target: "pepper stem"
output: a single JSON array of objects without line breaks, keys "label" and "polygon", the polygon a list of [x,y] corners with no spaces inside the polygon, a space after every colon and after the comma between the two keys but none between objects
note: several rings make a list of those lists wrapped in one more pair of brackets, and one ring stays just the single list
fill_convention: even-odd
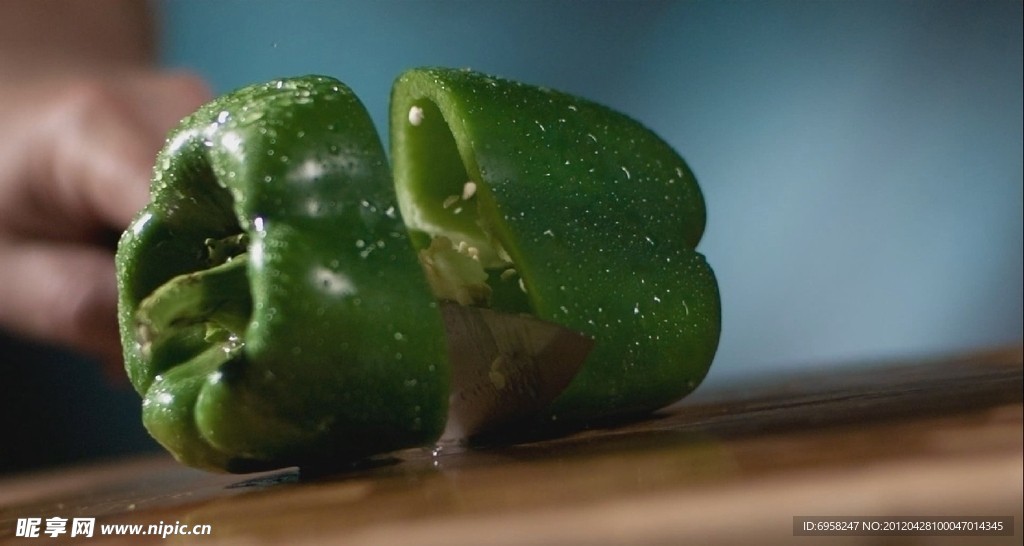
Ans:
[{"label": "pepper stem", "polygon": [[212,268],[177,276],[161,286],[141,302],[136,315],[136,340],[140,345],[142,354],[159,363],[166,362],[168,367],[181,360],[183,355],[193,356],[214,343],[220,342],[227,348],[238,344],[244,333],[251,316],[252,302],[247,275],[247,255],[242,254]]}]

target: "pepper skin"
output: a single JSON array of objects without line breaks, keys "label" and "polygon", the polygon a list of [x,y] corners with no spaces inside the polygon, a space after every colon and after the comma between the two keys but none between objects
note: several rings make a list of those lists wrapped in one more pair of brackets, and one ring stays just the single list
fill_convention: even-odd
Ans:
[{"label": "pepper skin", "polygon": [[[548,411],[549,419],[588,420],[605,416],[648,412],[673,402],[693,390],[704,377],[716,352],[720,330],[720,300],[714,273],[695,248],[706,226],[703,196],[687,164],[670,146],[638,122],[600,105],[570,95],[463,70],[434,68],[410,70],[397,80],[392,93],[390,125],[396,186],[402,213],[418,247],[439,234],[474,251],[491,271],[492,307],[498,311],[526,312],[591,336],[596,343],[581,372]],[[465,182],[472,181],[472,198],[463,201]]]},{"label": "pepper skin", "polygon": [[127,372],[143,401],[143,421],[150,433],[183,463],[202,468],[242,472],[298,464],[328,464],[435,440],[443,429],[447,410],[448,369],[442,320],[400,218],[383,149],[363,106],[347,87],[328,77],[307,77],[251,86],[213,101],[181,122],[156,160],[151,202],[123,235],[118,247],[119,313]]}]

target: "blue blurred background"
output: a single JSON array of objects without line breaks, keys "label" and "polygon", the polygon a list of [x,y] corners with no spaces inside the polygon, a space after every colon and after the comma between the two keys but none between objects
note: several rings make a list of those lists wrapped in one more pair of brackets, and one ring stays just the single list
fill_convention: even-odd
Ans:
[{"label": "blue blurred background", "polygon": [[[1018,1],[714,1],[664,2],[538,1],[480,2],[456,1],[166,0],[158,6],[162,63],[199,72],[217,92],[281,76],[320,72],[344,80],[363,99],[386,139],[387,103],[391,82],[403,69],[423,65],[466,67],[580,94],[626,112],[654,129],[682,153],[698,176],[708,204],[708,228],[700,248],[717,272],[723,297],[723,331],[719,353],[703,389],[779,372],[817,369],[1021,342],[1022,335],[1022,253],[1024,165],[1022,152],[1022,3]],[[31,376],[16,366],[0,367],[14,397],[4,407],[23,409],[0,420],[3,427],[46,427],[26,464],[48,464],[156,448],[139,425],[138,395],[129,390],[111,390],[93,368],[69,363],[74,356],[58,351],[43,360],[31,345],[7,354],[41,363]],[[33,393],[50,389],[63,394],[40,402]],[[26,418],[36,412],[53,414],[40,425]]]},{"label": "blue blurred background", "polygon": [[683,154],[697,175],[707,198],[709,225],[701,248],[718,274],[723,298],[723,336],[708,384],[785,368],[825,366],[899,356],[931,354],[1018,341],[1022,338],[1022,14],[1020,1],[769,1],[765,2],[397,1],[354,2],[177,0],[164,3],[164,62],[202,73],[218,92],[283,75],[326,73],[347,82],[363,100],[384,134],[390,83],[404,69],[421,65],[468,67],[579,94],[620,109],[650,126]]}]

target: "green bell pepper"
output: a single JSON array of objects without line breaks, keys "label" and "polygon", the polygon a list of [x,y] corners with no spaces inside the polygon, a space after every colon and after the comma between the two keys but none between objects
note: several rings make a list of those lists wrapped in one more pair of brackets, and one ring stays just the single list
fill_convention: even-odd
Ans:
[{"label": "green bell pepper", "polygon": [[330,78],[310,77],[256,85],[214,100],[180,123],[157,158],[151,202],[125,233],[118,248],[119,309],[127,372],[135,388],[144,396],[143,421],[152,435],[187,465],[234,471],[353,458],[433,440],[443,428],[448,381],[444,332],[437,307],[399,217],[383,149],[365,109],[348,88]]},{"label": "green bell pepper", "polygon": [[182,462],[203,468],[241,472],[288,465],[327,464],[435,441],[445,426],[452,373],[438,299],[532,315],[590,335],[596,342],[582,370],[545,413],[546,418],[573,422],[658,409],[691,391],[707,372],[718,342],[720,318],[717,282],[702,256],[693,250],[702,235],[706,215],[700,190],[683,160],[656,135],[622,114],[569,95],[459,70],[418,68],[399,77],[392,91],[391,125],[394,179],[366,110],[349,89],[335,79],[312,76],[253,85],[214,100],[180,123],[157,158],[150,202],[124,234],[118,248],[119,317],[128,377],[143,398],[143,422],[152,435]]}]

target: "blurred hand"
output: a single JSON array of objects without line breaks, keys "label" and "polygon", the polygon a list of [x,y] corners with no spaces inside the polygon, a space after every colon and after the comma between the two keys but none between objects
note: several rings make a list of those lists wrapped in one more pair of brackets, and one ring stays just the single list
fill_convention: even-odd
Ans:
[{"label": "blurred hand", "polygon": [[147,200],[154,158],[170,128],[210,97],[205,84],[191,75],[136,71],[98,77],[36,78],[22,82],[0,81],[0,301],[0,328],[84,351],[101,358],[108,370],[124,376],[116,318],[116,292],[113,251],[117,237]]}]

